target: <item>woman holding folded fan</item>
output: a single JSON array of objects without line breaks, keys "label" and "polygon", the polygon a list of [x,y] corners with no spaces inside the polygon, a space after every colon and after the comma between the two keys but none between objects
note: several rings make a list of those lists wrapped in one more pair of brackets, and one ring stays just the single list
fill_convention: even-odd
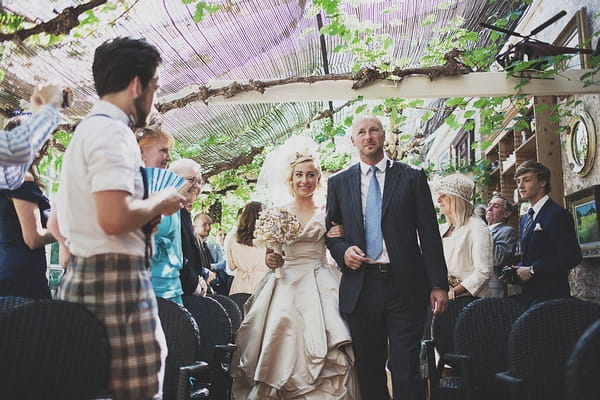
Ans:
[{"label": "woman holding folded fan", "polygon": [[445,260],[448,268],[448,278],[450,286],[449,295],[450,300],[460,296],[490,297],[488,282],[492,275],[493,267],[493,244],[490,230],[480,218],[474,215],[471,199],[474,188],[474,184],[472,179],[460,173],[455,173],[435,180],[432,184],[432,192],[436,198],[442,214],[446,217],[446,222],[439,227],[443,242]]},{"label": "woman holding folded fan", "polygon": [[[152,285],[156,296],[184,305],[181,297],[183,293],[179,276],[183,263],[180,222],[180,214],[178,212],[171,215],[162,217],[154,235],[154,251],[150,263]],[[171,159],[170,153],[174,143],[173,137],[158,126],[150,126],[137,131],[137,138],[143,160],[146,168],[166,168]]]}]

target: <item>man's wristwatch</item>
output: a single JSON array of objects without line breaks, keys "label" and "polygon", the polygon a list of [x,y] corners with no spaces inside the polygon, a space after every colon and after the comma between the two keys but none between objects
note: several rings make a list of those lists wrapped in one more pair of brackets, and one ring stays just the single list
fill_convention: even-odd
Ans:
[{"label": "man's wristwatch", "polygon": [[529,268],[529,273],[532,275],[530,276],[534,276],[534,267],[532,266],[527,267]]}]

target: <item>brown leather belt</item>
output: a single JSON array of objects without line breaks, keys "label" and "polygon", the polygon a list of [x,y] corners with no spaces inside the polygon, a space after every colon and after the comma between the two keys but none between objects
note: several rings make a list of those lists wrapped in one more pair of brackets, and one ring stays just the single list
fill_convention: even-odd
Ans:
[{"label": "brown leather belt", "polygon": [[387,273],[391,272],[391,264],[389,263],[384,264],[378,263],[374,263],[376,264],[365,264],[366,268],[370,270],[375,270],[381,273]]}]

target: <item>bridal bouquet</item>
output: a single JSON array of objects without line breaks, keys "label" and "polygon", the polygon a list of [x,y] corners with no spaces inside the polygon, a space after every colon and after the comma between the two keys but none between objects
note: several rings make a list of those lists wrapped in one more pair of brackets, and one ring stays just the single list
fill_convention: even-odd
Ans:
[{"label": "bridal bouquet", "polygon": [[[264,246],[275,251],[275,252],[282,255],[282,245],[291,243],[297,237],[300,232],[300,221],[294,214],[285,208],[271,207],[261,212],[256,222],[254,234],[255,242],[258,246]],[[280,277],[279,269],[276,269],[276,276]]]}]

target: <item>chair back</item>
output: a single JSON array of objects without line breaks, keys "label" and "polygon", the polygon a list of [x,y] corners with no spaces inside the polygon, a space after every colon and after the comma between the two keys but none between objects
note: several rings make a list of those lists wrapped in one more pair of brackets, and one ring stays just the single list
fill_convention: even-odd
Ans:
[{"label": "chair back", "polygon": [[196,321],[199,329],[201,341],[199,360],[204,361],[210,364],[213,362],[214,350],[214,345],[225,345],[232,342],[233,336],[231,321],[226,310],[218,301],[211,297],[184,295],[183,300],[184,305]]},{"label": "chair back", "polygon": [[104,325],[86,308],[80,304],[56,300],[40,300],[19,306],[10,311],[0,313],[0,386],[3,399],[72,399],[77,400],[93,398],[106,394],[110,367],[110,350]]},{"label": "chair back", "polygon": [[17,296],[0,296],[0,313],[2,313],[11,310],[16,307],[33,302],[35,300],[30,298]]},{"label": "chair back", "polygon": [[432,337],[436,349],[441,356],[454,351],[454,334],[456,322],[464,307],[471,302],[477,299],[477,297],[469,296],[464,296],[462,297],[458,297],[453,300],[449,301],[447,309],[444,313],[433,317],[431,329]]},{"label": "chair back", "polygon": [[506,370],[507,366],[506,358],[509,334],[513,323],[526,309],[525,305],[510,298],[482,298],[471,302],[465,306],[456,323],[454,353],[470,356],[472,369],[472,388],[475,395],[474,398],[497,399],[502,398],[500,385],[495,378],[495,373]]},{"label": "chair back", "polygon": [[598,367],[598,361],[600,358],[600,320],[597,320],[594,324],[589,327],[578,340],[567,362],[565,386],[566,400],[586,400],[598,397],[600,390],[600,370]]},{"label": "chair back", "polygon": [[232,331],[234,335],[240,327],[243,317],[242,313],[239,307],[236,302],[227,296],[218,294],[210,295],[210,296],[219,302],[227,312],[231,322],[232,326]]},{"label": "chair back", "polygon": [[595,321],[600,318],[600,306],[593,303],[572,298],[564,298],[545,301],[533,305],[518,318],[513,325],[509,336],[508,355],[508,375],[523,380],[521,390],[525,399],[564,399],[564,380],[567,358],[571,353],[577,340],[588,327]]},{"label": "chair back", "polygon": [[172,301],[157,297],[159,316],[166,340],[168,349],[168,355],[166,361],[164,386],[163,391],[163,399],[170,400],[177,398],[179,371],[180,367],[191,365],[195,363],[199,359],[200,353],[200,338],[198,326],[189,311]]},{"label": "chair back", "polygon": [[251,293],[235,293],[228,296],[234,301],[235,301],[239,308],[242,312],[242,315],[245,316],[245,313],[244,306],[247,300],[251,297]]}]

